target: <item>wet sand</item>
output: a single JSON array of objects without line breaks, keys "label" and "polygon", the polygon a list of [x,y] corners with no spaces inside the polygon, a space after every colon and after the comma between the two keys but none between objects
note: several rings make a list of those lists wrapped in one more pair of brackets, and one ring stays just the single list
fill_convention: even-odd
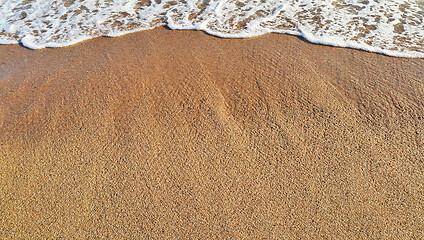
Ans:
[{"label": "wet sand", "polygon": [[402,59],[354,50],[309,44],[293,36],[270,34],[252,39],[221,39],[194,31],[172,31],[161,28],[115,38],[99,38],[65,48],[32,51],[16,45],[0,46],[0,113],[1,219],[0,238],[5,239],[217,239],[421,239],[424,235],[424,59]]}]

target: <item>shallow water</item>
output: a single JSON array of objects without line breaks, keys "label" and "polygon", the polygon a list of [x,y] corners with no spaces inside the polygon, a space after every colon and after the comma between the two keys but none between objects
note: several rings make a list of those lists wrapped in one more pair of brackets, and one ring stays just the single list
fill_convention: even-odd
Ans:
[{"label": "shallow water", "polygon": [[132,32],[150,29],[165,25],[172,29],[186,29],[201,30],[216,36],[228,38],[244,38],[257,36],[272,32],[299,35],[312,42],[328,45],[356,48],[398,57],[415,57],[424,58],[424,0],[325,0],[321,1],[301,0],[187,0],[180,1],[166,0],[23,0],[0,0],[0,44],[21,43],[28,48],[37,49],[47,47],[64,47],[88,39],[100,36],[117,36]]}]

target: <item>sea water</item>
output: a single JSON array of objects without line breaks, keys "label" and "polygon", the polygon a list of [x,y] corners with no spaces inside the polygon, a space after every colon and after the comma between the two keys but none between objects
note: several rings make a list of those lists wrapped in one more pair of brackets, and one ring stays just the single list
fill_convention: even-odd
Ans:
[{"label": "sea water", "polygon": [[150,29],[161,26],[166,26],[172,29],[201,30],[216,36],[226,38],[247,38],[270,33],[284,33],[298,35],[310,42],[334,46],[355,48],[400,57],[411,57],[424,58],[424,0],[0,0],[0,44],[13,44],[20,43],[29,48],[36,49],[48,47],[62,47],[100,36],[119,36],[128,33]]}]

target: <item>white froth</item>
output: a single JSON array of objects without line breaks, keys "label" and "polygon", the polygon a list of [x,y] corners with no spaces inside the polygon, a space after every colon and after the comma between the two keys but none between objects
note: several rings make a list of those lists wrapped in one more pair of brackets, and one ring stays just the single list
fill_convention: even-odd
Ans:
[{"label": "white froth", "polygon": [[20,43],[33,50],[48,47],[63,47],[88,39],[100,36],[118,36],[132,32],[150,29],[165,25],[172,29],[201,30],[213,35],[226,38],[244,38],[253,37],[273,32],[299,35],[313,43],[360,49],[392,56],[424,58],[424,0],[324,0],[320,1],[306,0],[187,0],[183,1],[167,0],[0,0],[0,44]]}]

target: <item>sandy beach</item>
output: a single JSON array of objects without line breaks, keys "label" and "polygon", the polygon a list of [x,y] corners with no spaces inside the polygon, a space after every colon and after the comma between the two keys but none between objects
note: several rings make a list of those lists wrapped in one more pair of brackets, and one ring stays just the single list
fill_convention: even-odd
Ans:
[{"label": "sandy beach", "polygon": [[16,45],[0,45],[0,191],[1,217],[0,238],[5,239],[355,239],[424,239],[424,59],[395,58],[356,50],[310,44],[296,37],[282,34],[270,34],[251,39],[222,39],[196,31],[175,31],[160,28],[115,38],[98,38],[65,48],[32,50]]}]

